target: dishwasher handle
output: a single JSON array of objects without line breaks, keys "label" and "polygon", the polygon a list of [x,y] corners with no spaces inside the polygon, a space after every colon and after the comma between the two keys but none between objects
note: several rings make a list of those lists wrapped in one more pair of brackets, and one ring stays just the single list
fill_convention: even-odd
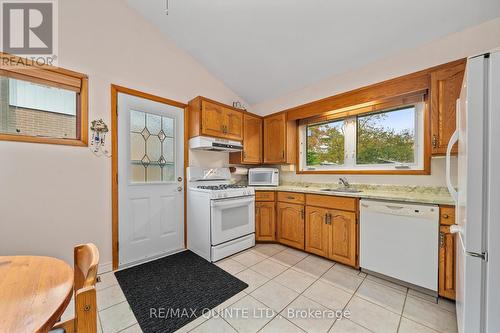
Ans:
[{"label": "dishwasher handle", "polygon": [[374,212],[384,214],[394,215],[401,216],[410,216],[421,217],[430,213],[435,213],[437,208],[433,206],[418,206],[395,203],[369,202],[361,202],[362,209],[368,212]]}]

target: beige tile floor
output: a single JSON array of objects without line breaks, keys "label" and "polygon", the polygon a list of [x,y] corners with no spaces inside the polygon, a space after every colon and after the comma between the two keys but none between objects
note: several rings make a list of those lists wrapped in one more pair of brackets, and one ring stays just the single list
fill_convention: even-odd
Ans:
[{"label": "beige tile floor", "polygon": [[[457,328],[454,303],[443,299],[438,300],[422,293],[358,271],[322,258],[276,244],[259,244],[253,248],[216,263],[221,268],[234,275],[247,283],[249,287],[217,307],[208,318],[200,317],[181,328],[178,332],[328,332],[334,333],[351,332],[399,332],[403,333],[430,332],[457,332]],[[107,333],[123,332],[127,333],[142,332],[113,274],[107,273],[101,275],[101,281],[97,286],[97,296],[99,315],[98,332]],[[308,309],[320,310],[323,315],[312,318],[295,315]],[[337,319],[328,315],[337,310],[349,310],[349,318]],[[72,302],[62,319],[72,316]],[[248,311],[246,316],[235,316],[243,310]]]}]

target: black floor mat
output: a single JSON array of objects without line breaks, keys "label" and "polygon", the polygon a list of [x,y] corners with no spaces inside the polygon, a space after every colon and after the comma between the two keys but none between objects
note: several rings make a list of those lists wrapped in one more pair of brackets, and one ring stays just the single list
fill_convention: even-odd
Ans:
[{"label": "black floor mat", "polygon": [[179,253],[153,261],[115,272],[116,277],[141,328],[145,333],[168,332],[173,332],[201,315],[207,309],[212,309],[249,286],[247,284],[190,251],[184,251]]}]

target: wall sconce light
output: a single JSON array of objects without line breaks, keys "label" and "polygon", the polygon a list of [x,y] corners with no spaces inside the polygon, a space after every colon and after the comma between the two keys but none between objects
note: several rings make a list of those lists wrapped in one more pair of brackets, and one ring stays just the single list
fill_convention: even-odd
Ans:
[{"label": "wall sconce light", "polygon": [[97,120],[92,120],[90,128],[92,132],[92,136],[91,140],[90,149],[98,156],[103,156],[110,157],[111,155],[105,147],[105,140],[106,134],[109,130],[107,126],[102,119]]}]

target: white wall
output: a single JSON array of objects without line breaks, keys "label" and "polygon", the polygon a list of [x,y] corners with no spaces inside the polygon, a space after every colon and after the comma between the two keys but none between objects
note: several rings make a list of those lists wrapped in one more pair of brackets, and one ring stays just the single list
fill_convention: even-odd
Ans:
[{"label": "white wall", "polygon": [[[454,60],[477,54],[500,47],[500,18],[479,25],[445,37],[415,48],[403,51],[385,59],[367,65],[359,69],[331,77],[325,80],[274,99],[251,106],[252,112],[262,115],[266,115],[316,100],[393,78]],[[433,158],[431,165],[431,175],[419,176],[350,175],[347,176],[352,182],[361,183],[390,184],[424,185],[445,186],[444,170],[445,166],[443,158]],[[339,175],[299,175],[289,172],[282,172],[282,180],[288,181],[311,182],[337,182]],[[456,179],[456,167],[452,167],[455,172],[452,178]],[[457,159],[453,159],[454,166]]]},{"label": "white wall", "polygon": [[500,17],[479,25],[414,48],[397,53],[392,56],[365,66],[356,70],[334,76],[322,81],[304,88],[258,104],[251,106],[252,112],[262,115],[266,115],[316,100],[400,76],[458,59],[488,51],[495,48],[500,47]]},{"label": "white wall", "polygon": [[[72,249],[75,244],[94,241],[101,251],[101,264],[111,264],[111,164],[109,159],[95,157],[89,149],[63,146],[9,142],[2,141],[0,147],[0,255],[31,254],[54,256],[72,262]],[[110,124],[110,84],[114,83],[186,103],[195,96],[202,95],[230,104],[235,100],[242,100],[209,73],[182,50],[178,48],[121,0],[59,0],[59,66],[89,74],[89,121],[100,117]]]}]

